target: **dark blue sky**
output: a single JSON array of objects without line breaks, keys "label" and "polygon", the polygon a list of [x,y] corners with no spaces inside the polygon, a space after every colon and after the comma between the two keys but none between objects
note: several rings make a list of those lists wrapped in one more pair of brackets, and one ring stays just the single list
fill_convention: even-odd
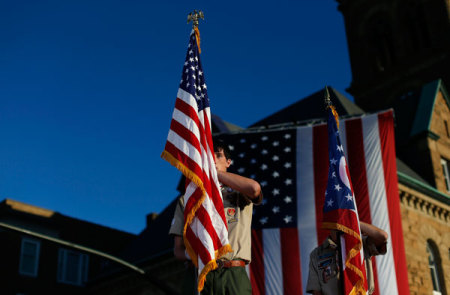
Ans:
[{"label": "dark blue sky", "polygon": [[0,5],[0,200],[9,198],[60,212],[66,215],[135,233],[145,228],[145,215],[151,212],[161,212],[177,194],[178,171],[160,158],[166,140],[191,28],[186,22],[186,15],[194,9],[204,10],[205,20],[200,23],[202,60],[212,112],[233,123],[245,127],[327,85],[332,86],[350,97],[344,90],[350,85],[351,77],[343,19],[335,0],[225,1],[68,1],[3,1]]}]

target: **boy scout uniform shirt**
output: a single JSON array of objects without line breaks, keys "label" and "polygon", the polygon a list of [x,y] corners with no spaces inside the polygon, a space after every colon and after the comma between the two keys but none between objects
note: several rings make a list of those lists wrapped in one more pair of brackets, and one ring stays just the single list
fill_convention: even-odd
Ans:
[{"label": "boy scout uniform shirt", "polygon": [[[307,293],[312,293],[312,291],[321,291],[323,295],[332,295],[341,294],[341,288],[339,280],[340,272],[337,264],[338,256],[337,246],[329,237],[323,243],[312,251],[310,257],[309,274],[307,284]],[[368,241],[367,237],[363,237],[363,242],[367,280],[368,284],[368,294],[372,294],[374,290],[374,282],[372,265],[371,261],[371,257],[377,255],[386,253],[380,253],[374,244]]]},{"label": "boy scout uniform shirt", "polygon": [[[233,252],[228,253],[222,257],[222,259],[229,260],[241,259],[246,261],[246,263],[250,263],[251,259],[251,227],[253,208],[253,203],[258,204],[262,201],[262,195],[257,199],[253,201],[242,194],[227,187],[222,187],[222,192],[225,215],[228,227],[228,238]],[[181,197],[177,205],[173,221],[168,234],[172,234],[182,236],[183,234],[184,220],[184,216],[183,212],[184,208],[183,201],[183,197]]]}]

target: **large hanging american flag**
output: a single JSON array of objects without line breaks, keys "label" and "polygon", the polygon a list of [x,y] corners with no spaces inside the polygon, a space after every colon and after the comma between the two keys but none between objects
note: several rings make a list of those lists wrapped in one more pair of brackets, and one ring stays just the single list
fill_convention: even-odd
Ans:
[{"label": "large hanging american flag", "polygon": [[365,295],[367,291],[366,274],[364,262],[364,255],[362,247],[362,240],[358,214],[352,186],[343,147],[340,139],[338,127],[338,116],[333,106],[328,106],[328,142],[329,166],[327,187],[325,193],[325,201],[323,205],[323,227],[329,229],[340,231],[341,256],[340,267],[342,275],[341,279],[343,290],[342,294],[347,295]]},{"label": "large hanging american flag", "polygon": [[216,259],[231,250],[228,239],[228,232],[221,193],[215,166],[214,153],[211,132],[211,124],[210,105],[199,53],[199,33],[196,27],[191,34],[176,101],[166,145],[162,157],[181,171],[186,177],[186,189],[184,197],[184,224],[183,237],[185,246],[190,257],[199,270],[198,286],[199,292],[203,287],[206,275],[209,271],[217,268]]},{"label": "large hanging american flag", "polygon": [[[323,207],[327,184],[328,162],[328,137],[326,123],[283,130],[251,131],[223,136],[224,141],[231,145],[234,162],[230,170],[248,177],[254,178],[260,182],[264,195],[263,204],[254,208],[252,239],[252,260],[249,271],[254,295],[277,294],[305,294],[306,283],[308,275],[310,252],[327,237],[329,232],[321,227],[323,219]],[[409,294],[409,290],[402,232],[395,151],[393,116],[392,110],[375,114],[340,121],[340,136],[350,172],[360,220],[372,224],[386,231],[389,235],[386,254],[374,258],[375,294]]]}]

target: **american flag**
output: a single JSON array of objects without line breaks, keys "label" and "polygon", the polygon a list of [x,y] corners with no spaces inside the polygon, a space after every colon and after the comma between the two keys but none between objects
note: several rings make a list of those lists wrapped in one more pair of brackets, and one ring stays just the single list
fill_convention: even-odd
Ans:
[{"label": "american flag", "polygon": [[364,264],[364,255],[362,247],[362,241],[358,213],[343,147],[340,140],[339,131],[337,125],[337,118],[333,115],[334,107],[330,106],[328,109],[328,143],[329,163],[328,182],[325,194],[325,201],[323,205],[323,227],[328,229],[339,230],[342,234],[340,235],[341,251],[341,259],[340,264],[342,272],[343,290],[343,295],[356,294],[366,294],[367,289],[365,265]]},{"label": "american flag", "polygon": [[[277,294],[305,294],[306,283],[308,276],[310,252],[327,237],[330,231],[322,229],[323,209],[329,164],[328,157],[328,137],[326,124],[319,124],[288,129],[257,131],[248,130],[241,133],[221,135],[224,141],[228,143],[232,149],[233,163],[230,171],[255,179],[260,182],[264,195],[264,204],[254,207],[252,238],[252,260],[249,271],[254,295]],[[348,163],[360,220],[373,224],[387,232],[389,236],[386,255],[374,257],[375,294],[409,294],[409,290],[401,221],[395,152],[393,113],[389,111],[340,121],[340,137]]]},{"label": "american flag", "polygon": [[184,218],[185,224],[183,233],[184,243],[190,257],[199,270],[198,288],[201,292],[206,275],[209,271],[217,268],[216,259],[231,250],[228,239],[228,233],[221,193],[215,166],[214,153],[211,132],[211,125],[210,104],[200,58],[198,44],[199,34],[196,28],[191,34],[178,92],[167,141],[161,156],[181,171],[186,177],[186,189],[184,197]]}]

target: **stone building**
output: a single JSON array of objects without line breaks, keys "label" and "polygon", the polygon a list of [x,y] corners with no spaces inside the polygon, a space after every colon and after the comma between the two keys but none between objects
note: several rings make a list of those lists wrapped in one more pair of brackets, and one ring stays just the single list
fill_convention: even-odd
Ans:
[{"label": "stone building", "polygon": [[[450,106],[450,97],[445,87],[450,85],[449,75],[450,29],[450,2],[446,0],[337,0],[345,22],[353,79],[348,89],[355,99],[353,103],[333,89],[331,94],[341,116],[349,116],[391,108],[395,111],[396,131],[397,171],[402,223],[410,294],[419,295],[447,295],[450,291]],[[171,239],[163,234],[168,228],[173,208],[169,206],[140,236],[135,246],[147,250],[134,258],[151,271],[155,280],[168,285],[171,293],[176,294],[181,290],[180,280],[183,274],[183,266],[173,260]],[[318,92],[255,123],[249,127],[277,124],[297,124],[301,122],[322,120],[325,114],[315,112],[322,107],[316,104],[324,94]],[[131,286],[126,283],[131,273],[117,269],[92,286],[92,294],[164,294],[163,287],[156,290],[154,283],[141,281]],[[231,125],[215,117],[215,131],[226,132]],[[150,239],[158,234],[159,241]],[[153,270],[156,264],[161,272]]]},{"label": "stone building", "polygon": [[447,294],[450,290],[450,239],[449,206],[450,181],[449,174],[450,144],[449,122],[450,110],[450,98],[445,88],[450,82],[450,2],[445,0],[393,0],[370,1],[338,0],[339,8],[344,18],[353,78],[348,91],[354,96],[356,104],[366,111],[374,111],[390,107],[394,108],[396,117],[396,141],[397,157],[413,170],[414,178],[399,172],[399,186],[409,283],[411,294],[440,294]]}]

